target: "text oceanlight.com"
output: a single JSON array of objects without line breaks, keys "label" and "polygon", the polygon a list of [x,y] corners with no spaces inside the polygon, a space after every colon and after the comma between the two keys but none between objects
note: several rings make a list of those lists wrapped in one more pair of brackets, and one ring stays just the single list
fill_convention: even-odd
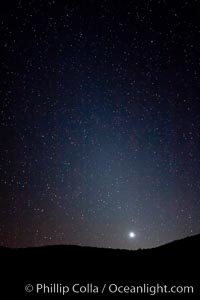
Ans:
[{"label": "text oceanlight.com", "polygon": [[175,286],[163,285],[157,284],[153,285],[146,283],[139,285],[121,285],[113,283],[109,284],[97,285],[90,283],[84,285],[77,283],[70,285],[66,285],[59,283],[53,283],[49,284],[41,283],[37,283],[36,285],[28,284],[25,286],[25,290],[28,294],[33,292],[39,294],[59,294],[64,296],[69,293],[80,294],[98,294],[103,293],[118,294],[147,294],[151,295],[162,294],[190,294],[194,293],[194,286],[181,286],[183,285]]}]

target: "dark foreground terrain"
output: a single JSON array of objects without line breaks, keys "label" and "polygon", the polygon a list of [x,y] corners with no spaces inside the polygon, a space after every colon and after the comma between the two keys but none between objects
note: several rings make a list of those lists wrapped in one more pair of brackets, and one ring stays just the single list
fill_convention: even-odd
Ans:
[{"label": "dark foreground terrain", "polygon": [[[58,299],[81,299],[118,298],[123,299],[128,297],[130,299],[153,298],[169,299],[173,298],[184,299],[198,298],[200,281],[199,280],[199,271],[200,235],[197,235],[156,248],[147,250],[130,251],[124,250],[103,249],[73,246],[53,246],[37,248],[17,249],[0,248],[1,260],[1,279],[0,284],[1,294],[0,299],[20,299],[24,298],[29,299]],[[191,289],[187,288],[188,286],[193,288],[193,294]]]}]

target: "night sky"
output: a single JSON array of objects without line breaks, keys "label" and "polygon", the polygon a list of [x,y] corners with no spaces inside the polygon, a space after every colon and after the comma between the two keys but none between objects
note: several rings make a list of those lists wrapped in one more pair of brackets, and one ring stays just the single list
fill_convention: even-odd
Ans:
[{"label": "night sky", "polygon": [[115,0],[18,1],[2,1],[0,5],[0,115],[0,150],[0,246],[21,247],[61,244],[134,249],[152,247],[200,232],[200,1],[191,0],[161,1]]}]

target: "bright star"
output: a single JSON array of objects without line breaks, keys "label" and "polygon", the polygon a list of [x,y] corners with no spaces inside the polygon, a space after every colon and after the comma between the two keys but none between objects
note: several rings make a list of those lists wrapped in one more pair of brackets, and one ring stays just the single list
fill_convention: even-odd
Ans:
[{"label": "bright star", "polygon": [[133,232],[129,232],[129,238],[134,238],[135,237],[135,233]]}]

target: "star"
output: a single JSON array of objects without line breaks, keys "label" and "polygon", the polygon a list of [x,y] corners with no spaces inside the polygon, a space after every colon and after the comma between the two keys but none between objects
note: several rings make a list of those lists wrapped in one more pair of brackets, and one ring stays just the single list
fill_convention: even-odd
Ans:
[{"label": "star", "polygon": [[129,238],[133,239],[134,237],[135,239],[135,235],[136,236],[134,232],[130,231],[132,232],[129,232]]}]

